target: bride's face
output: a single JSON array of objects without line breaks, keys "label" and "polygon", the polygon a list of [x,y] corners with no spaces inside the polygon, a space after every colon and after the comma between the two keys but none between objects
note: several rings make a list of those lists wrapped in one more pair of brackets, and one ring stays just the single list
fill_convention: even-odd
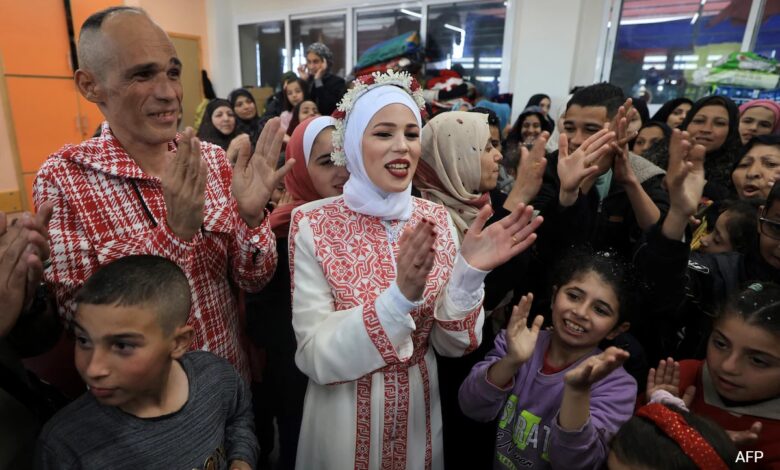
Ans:
[{"label": "bride's face", "polygon": [[368,176],[377,187],[386,192],[403,192],[411,182],[421,154],[420,130],[415,116],[409,108],[401,104],[389,104],[375,114],[364,131],[362,143],[362,150],[365,168]]}]

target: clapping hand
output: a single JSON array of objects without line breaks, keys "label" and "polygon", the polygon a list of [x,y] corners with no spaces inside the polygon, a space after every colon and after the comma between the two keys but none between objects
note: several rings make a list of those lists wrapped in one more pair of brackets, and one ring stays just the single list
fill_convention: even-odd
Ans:
[{"label": "clapping hand", "polygon": [[762,430],[762,424],[759,420],[753,423],[749,429],[741,431],[726,430],[727,433],[736,446],[745,446],[754,444],[757,441]]},{"label": "clapping hand", "polygon": [[[629,133],[627,129],[628,127],[628,118],[624,116],[617,122],[616,141],[612,142],[612,147],[614,155],[613,170],[613,179],[620,185],[624,187],[632,185],[638,185],[639,181],[637,178],[629,161],[629,155],[628,142],[636,136],[636,133]],[[622,107],[619,113],[625,114]]]},{"label": "clapping hand", "polygon": [[608,376],[612,372],[620,367],[628,359],[629,355],[627,351],[613,346],[599,354],[588,358],[580,363],[577,367],[565,374],[564,381],[567,386],[577,390],[589,390],[592,385]]},{"label": "clapping hand", "polygon": [[525,204],[530,203],[537,194],[542,186],[543,178],[547,162],[546,155],[546,146],[549,136],[549,132],[543,132],[535,141],[530,151],[523,145],[519,145],[520,159],[516,171],[516,180],[512,190],[512,194],[507,199],[507,203],[512,204],[511,207],[515,207],[517,203],[521,202]]},{"label": "clapping hand", "polygon": [[470,266],[485,271],[489,271],[503,264],[528,248],[536,239],[535,231],[543,221],[541,217],[533,217],[533,207],[519,204],[514,211],[499,221],[485,228],[485,224],[491,215],[492,209],[488,206],[483,207],[467,231],[463,240],[460,252],[464,259]]},{"label": "clapping hand", "polygon": [[591,136],[582,143],[575,152],[569,154],[568,147],[568,139],[566,134],[561,133],[559,143],[559,155],[557,168],[560,184],[559,202],[561,206],[567,207],[573,205],[579,194],[580,187],[587,178],[597,175],[601,170],[598,164],[603,159],[612,151],[611,143],[615,138],[615,133],[603,128]]},{"label": "clapping hand", "polygon": [[37,285],[43,279],[43,262],[49,258],[50,252],[47,227],[53,211],[53,203],[44,202],[35,216],[26,213],[13,223],[9,223],[6,215],[0,211],[0,297],[3,301],[3,307],[0,311],[0,338],[4,337],[13,327],[22,311],[29,306],[33,294]]},{"label": "clapping hand", "polygon": [[231,189],[237,203],[239,215],[249,227],[258,227],[264,218],[264,210],[273,192],[285,175],[296,164],[294,159],[287,160],[282,168],[276,169],[285,133],[281,126],[279,118],[273,118],[266,123],[257,142],[254,154],[250,154],[249,141],[244,141],[239,150],[236,164],[233,169],[233,175]]},{"label": "clapping hand", "polygon": [[424,219],[413,228],[406,227],[399,241],[399,251],[396,264],[397,268],[396,283],[402,294],[410,301],[418,301],[423,295],[428,275],[432,269],[435,259],[434,245],[437,233],[433,222]]},{"label": "clapping hand", "polygon": [[535,349],[538,335],[544,320],[543,316],[537,315],[534,319],[530,329],[527,324],[533,300],[533,294],[529,293],[523,296],[518,304],[513,307],[512,313],[506,331],[506,345],[507,351],[506,358],[518,367],[530,359]]},{"label": "clapping hand", "polygon": [[203,223],[205,202],[205,190],[207,182],[208,170],[206,162],[201,158],[201,149],[200,142],[194,135],[193,129],[188,127],[184,132],[179,142],[175,157],[169,161],[161,178],[164,199],[166,206],[166,223],[175,235],[184,240],[191,241]]},{"label": "clapping hand", "polygon": [[691,146],[688,133],[675,129],[672,134],[669,147],[669,162],[665,182],[669,194],[670,208],[662,227],[662,233],[667,239],[679,240],[683,237],[689,218],[696,213],[706,183],[703,166],[706,150],[702,145]]},{"label": "clapping hand", "polygon": [[686,407],[690,407],[694,397],[696,389],[695,386],[689,386],[681,397],[679,388],[680,376],[680,365],[671,358],[660,360],[657,368],[651,368],[648,374],[646,392],[646,398],[649,400],[654,392],[661,390],[667,391],[676,397],[680,397],[683,401]]}]

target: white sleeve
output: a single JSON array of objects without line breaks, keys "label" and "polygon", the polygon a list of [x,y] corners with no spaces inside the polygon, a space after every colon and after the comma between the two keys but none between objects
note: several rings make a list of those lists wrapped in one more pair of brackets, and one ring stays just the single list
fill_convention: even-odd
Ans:
[{"label": "white sleeve", "polygon": [[[345,310],[334,310],[334,302],[329,284],[314,253],[314,241],[308,218],[303,217],[299,222],[294,235],[294,246],[290,253],[292,270],[293,292],[292,298],[293,316],[292,320],[297,342],[296,363],[300,370],[316,383],[325,384],[355,380],[389,364],[400,362],[409,358],[413,348],[411,336],[416,327],[409,313],[416,305],[411,302],[402,303],[392,291],[395,284],[379,296],[374,304],[359,306]],[[397,295],[405,300],[399,290]]]},{"label": "white sleeve", "polygon": [[435,323],[431,335],[431,341],[434,347],[441,355],[451,357],[459,357],[476,349],[480,345],[484,316],[482,305],[484,298],[483,280],[487,273],[472,267],[460,256],[457,231],[448,214],[450,233],[459,251],[447,286],[437,300],[434,313]]}]

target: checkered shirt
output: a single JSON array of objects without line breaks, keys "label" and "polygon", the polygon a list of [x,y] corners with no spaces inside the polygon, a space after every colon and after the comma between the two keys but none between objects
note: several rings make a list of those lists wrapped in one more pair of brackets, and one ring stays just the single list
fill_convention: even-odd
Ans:
[{"label": "checkered shirt", "polygon": [[[238,215],[236,202],[230,191],[232,172],[222,148],[206,143],[202,143],[202,157],[208,165],[208,178],[205,203],[205,216],[202,228],[189,243],[177,237],[166,224],[166,209],[160,179],[145,174],[115,138],[106,121],[100,136],[76,145],[67,145],[49,157],[38,172],[34,185],[34,200],[37,208],[45,201],[53,201],[55,208],[50,227],[52,265],[45,271],[46,280],[54,286],[61,315],[70,320],[75,310],[74,295],[98,266],[128,255],[147,254],[163,256],[177,263],[188,276],[194,302],[189,321],[195,330],[194,348],[212,352],[232,362],[245,378],[249,376],[248,360],[239,343],[239,324],[237,299],[231,284],[250,292],[257,292],[271,278],[277,263],[275,240],[267,216],[258,228],[249,228]],[[168,149],[175,151],[175,143],[171,142]]]}]

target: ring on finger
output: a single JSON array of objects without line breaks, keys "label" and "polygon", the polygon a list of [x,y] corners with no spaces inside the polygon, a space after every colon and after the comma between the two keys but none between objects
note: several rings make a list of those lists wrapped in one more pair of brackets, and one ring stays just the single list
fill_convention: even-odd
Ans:
[{"label": "ring on finger", "polygon": [[517,236],[513,235],[511,237],[513,244],[515,244],[519,243],[519,240],[515,237]]}]

